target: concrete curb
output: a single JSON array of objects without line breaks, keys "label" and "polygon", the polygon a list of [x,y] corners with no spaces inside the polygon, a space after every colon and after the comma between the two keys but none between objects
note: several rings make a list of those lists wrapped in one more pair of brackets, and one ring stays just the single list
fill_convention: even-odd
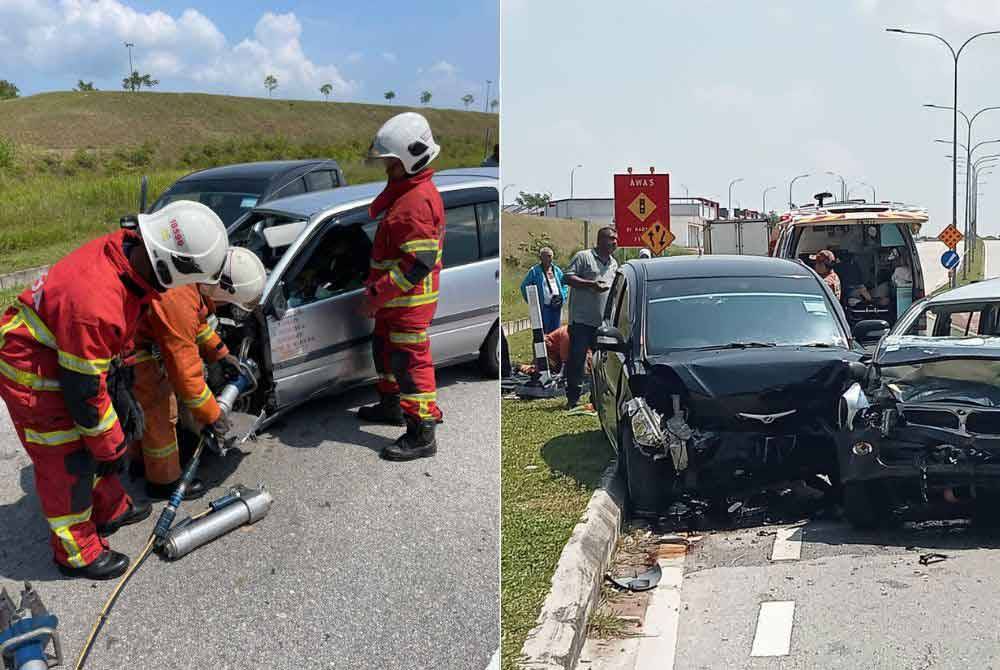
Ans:
[{"label": "concrete curb", "polygon": [[49,266],[42,266],[23,270],[3,275],[0,275],[0,290],[4,290],[32,284],[45,272],[49,269]]},{"label": "concrete curb", "polygon": [[529,633],[522,650],[518,668],[525,670],[573,670],[585,643],[587,619],[597,604],[604,575],[618,540],[622,525],[625,496],[625,484],[617,474],[617,466],[613,462],[603,474],[599,488],[595,491],[563,550],[552,578],[552,587],[544,602],[535,627]]}]

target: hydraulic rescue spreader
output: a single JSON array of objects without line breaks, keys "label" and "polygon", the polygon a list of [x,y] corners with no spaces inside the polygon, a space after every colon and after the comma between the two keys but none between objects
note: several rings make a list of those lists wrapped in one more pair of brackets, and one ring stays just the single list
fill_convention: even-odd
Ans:
[{"label": "hydraulic rescue spreader", "polygon": [[[5,670],[44,670],[61,665],[63,660],[59,636],[56,630],[58,623],[57,617],[49,613],[31,584],[26,582],[21,595],[20,606],[16,607],[5,589],[0,591],[0,659]],[[51,642],[53,649],[52,653],[46,652]]]}]

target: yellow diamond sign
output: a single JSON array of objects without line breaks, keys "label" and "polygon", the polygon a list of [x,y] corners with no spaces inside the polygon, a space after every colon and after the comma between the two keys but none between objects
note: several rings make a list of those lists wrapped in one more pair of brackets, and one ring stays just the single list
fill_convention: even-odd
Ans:
[{"label": "yellow diamond sign", "polygon": [[651,215],[656,208],[655,203],[644,193],[640,192],[632,202],[628,205],[628,209],[641,221],[645,221],[647,217]]},{"label": "yellow diamond sign", "polygon": [[654,254],[658,255],[675,240],[675,236],[664,226],[657,220],[652,223],[641,235],[641,239]]}]

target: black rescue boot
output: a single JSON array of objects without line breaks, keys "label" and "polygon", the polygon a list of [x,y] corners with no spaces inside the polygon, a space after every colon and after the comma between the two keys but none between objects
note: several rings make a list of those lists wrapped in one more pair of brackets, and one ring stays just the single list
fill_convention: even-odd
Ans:
[{"label": "black rescue boot", "polygon": [[435,419],[419,420],[406,416],[407,432],[397,439],[395,443],[385,448],[381,453],[382,459],[397,461],[404,461],[433,456],[436,452],[436,446],[435,431],[436,423]]},{"label": "black rescue boot", "polygon": [[[149,498],[155,500],[164,500],[169,499],[179,484],[179,480],[174,482],[166,484],[155,484],[147,481],[146,486],[146,493]],[[202,480],[194,477],[187,487],[182,500],[188,501],[200,498],[206,493],[207,489]]]},{"label": "black rescue boot", "polygon": [[118,578],[128,569],[130,560],[128,556],[112,550],[108,549],[103,552],[91,563],[82,567],[73,567],[57,564],[59,571],[69,577],[80,577],[95,580],[106,580]]},{"label": "black rescue boot", "polygon": [[359,408],[358,413],[359,419],[369,422],[376,423],[399,426],[405,425],[404,415],[400,405],[400,399],[399,395],[383,395],[380,399],[379,403]]},{"label": "black rescue boot", "polygon": [[148,502],[137,502],[133,500],[130,505],[129,509],[117,517],[103,524],[97,526],[98,533],[102,536],[109,536],[124,526],[140,522],[149,517],[152,511],[152,505]]}]

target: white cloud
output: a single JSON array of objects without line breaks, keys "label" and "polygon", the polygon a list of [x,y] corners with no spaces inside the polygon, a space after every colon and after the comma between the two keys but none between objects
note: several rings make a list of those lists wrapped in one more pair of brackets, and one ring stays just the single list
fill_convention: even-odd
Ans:
[{"label": "white cloud", "polygon": [[393,64],[397,63],[398,59],[396,54],[392,52],[386,52],[382,54],[383,59],[387,62]]},{"label": "white cloud", "polygon": [[164,90],[186,90],[194,84],[202,91],[263,95],[263,78],[270,73],[279,78],[281,95],[314,95],[318,86],[328,82],[341,97],[357,89],[356,83],[346,79],[335,66],[315,63],[305,55],[300,40],[303,28],[294,13],[282,14],[264,13],[255,26],[253,35],[233,45],[211,20],[193,8],[184,10],[177,18],[161,11],[143,12],[117,0],[0,0],[0,25],[5,25],[4,54],[18,65],[47,73],[66,74],[68,79],[85,78],[117,82],[124,75],[127,58],[124,42],[134,43],[135,69],[152,74]]},{"label": "white cloud", "polygon": [[459,69],[454,65],[444,60],[440,60],[429,68],[429,72],[434,73],[438,73],[450,77],[455,77]]},{"label": "white cloud", "polygon": [[360,52],[351,52],[347,57],[347,62],[351,64],[356,64],[362,62],[364,55]]}]

